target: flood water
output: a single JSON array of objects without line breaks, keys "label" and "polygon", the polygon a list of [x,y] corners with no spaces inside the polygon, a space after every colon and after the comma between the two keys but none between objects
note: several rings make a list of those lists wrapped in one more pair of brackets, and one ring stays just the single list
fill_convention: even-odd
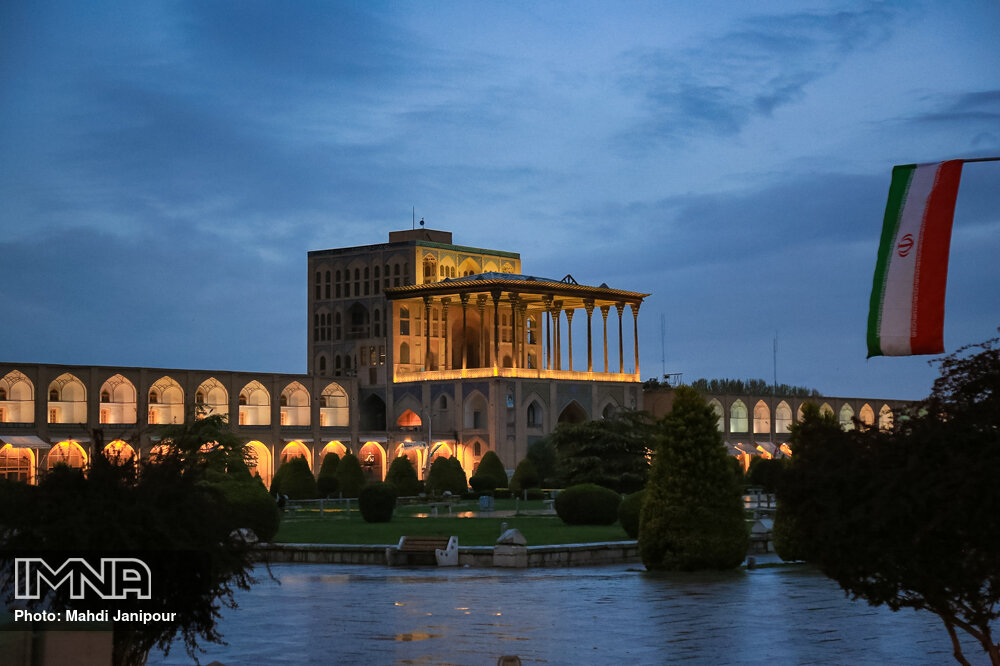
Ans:
[{"label": "flood water", "polygon": [[[937,616],[906,610],[896,613],[847,599],[837,585],[809,567],[797,566],[718,573],[653,575],[639,565],[531,570],[396,568],[365,566],[288,564],[271,567],[280,584],[263,575],[251,591],[238,594],[239,609],[225,611],[220,627],[229,646],[210,645],[200,658],[203,665],[214,660],[226,664],[496,664],[500,655],[518,655],[523,663],[566,664],[658,664],[684,661],[699,664],[954,664],[947,635]],[[176,644],[168,657],[154,651],[149,664],[191,664],[181,645]],[[967,643],[965,656],[977,664],[985,656]]]}]

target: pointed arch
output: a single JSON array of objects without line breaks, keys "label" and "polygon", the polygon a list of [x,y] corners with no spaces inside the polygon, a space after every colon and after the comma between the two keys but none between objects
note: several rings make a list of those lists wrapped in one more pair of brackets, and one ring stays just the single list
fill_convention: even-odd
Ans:
[{"label": "pointed arch", "polygon": [[738,398],[730,407],[730,433],[744,433],[748,432],[748,411],[746,405]]},{"label": "pointed arch", "polygon": [[892,409],[887,404],[883,404],[879,412],[878,420],[879,430],[886,431],[892,430],[894,423],[894,414]]},{"label": "pointed arch", "polygon": [[270,393],[258,380],[251,380],[241,390],[239,396],[239,425],[243,426],[266,425],[271,425]]},{"label": "pointed arch", "polygon": [[372,441],[368,441],[360,448],[358,458],[367,481],[383,481],[385,477],[386,466],[385,464],[386,456],[384,448],[378,442]]},{"label": "pointed arch", "polygon": [[132,446],[123,440],[117,439],[105,445],[102,452],[105,457],[112,462],[119,464],[127,462],[138,462],[138,457],[136,451]]},{"label": "pointed arch", "polygon": [[309,426],[311,422],[310,410],[311,400],[308,390],[298,381],[293,381],[283,389],[280,397],[282,404],[280,410],[281,426]]},{"label": "pointed arch", "polygon": [[308,464],[311,471],[313,467],[312,455],[309,447],[300,440],[294,440],[288,442],[283,448],[279,458],[278,467],[295,458],[300,457],[304,458]]},{"label": "pointed arch", "polygon": [[847,430],[853,430],[855,426],[853,421],[855,413],[853,407],[849,404],[845,402],[842,406],[839,413],[839,422],[842,429]]},{"label": "pointed arch", "polygon": [[84,384],[74,375],[70,373],[63,373],[49,383],[48,423],[87,423],[87,393]]},{"label": "pointed arch", "polygon": [[[34,385],[29,378],[18,370],[12,370],[0,379],[0,387],[5,395],[0,396],[0,422],[15,423],[33,423],[35,419]],[[11,460],[21,460],[15,456],[23,455],[18,453],[11,455]],[[30,458],[34,462],[34,453],[30,453]],[[0,477],[4,474],[0,471]]]},{"label": "pointed arch", "polygon": [[602,402],[600,412],[601,418],[606,420],[613,418],[622,411],[622,408],[614,398],[608,397]]},{"label": "pointed arch", "polygon": [[419,415],[411,409],[405,409],[396,420],[397,427],[406,428],[414,428],[414,429],[422,427],[422,421]]},{"label": "pointed arch", "polygon": [[229,397],[228,392],[224,385],[214,377],[209,377],[200,384],[197,390],[195,404],[196,417],[200,418],[210,415],[220,415],[228,418],[229,412]]},{"label": "pointed arch", "polygon": [[873,409],[869,403],[865,403],[862,407],[859,413],[859,421],[870,427],[875,425],[875,414]]},{"label": "pointed arch", "polygon": [[709,407],[711,407],[716,416],[716,427],[719,432],[725,432],[724,417],[724,411],[720,401],[716,398],[712,398],[707,403]]},{"label": "pointed arch", "polygon": [[100,405],[99,422],[103,424],[135,424],[137,419],[137,394],[134,384],[121,374],[115,374],[107,379],[102,385],[100,391]]},{"label": "pointed arch", "polygon": [[320,409],[320,427],[331,426],[340,427],[347,426],[349,422],[349,400],[346,391],[339,383],[331,382],[322,390]]},{"label": "pointed arch", "polygon": [[148,390],[148,399],[149,405],[147,420],[148,424],[175,424],[184,422],[184,393],[179,383],[171,377],[165,375],[153,383]]},{"label": "pointed arch", "polygon": [[336,454],[339,458],[343,458],[348,452],[348,448],[340,441],[334,440],[328,442],[321,451],[319,458],[321,464],[326,455],[332,453]]},{"label": "pointed arch", "polygon": [[488,408],[488,402],[485,396],[479,390],[475,390],[465,397],[463,407],[464,425],[465,429],[472,430],[487,430]]},{"label": "pointed arch", "polygon": [[820,406],[820,413],[824,415],[830,416],[834,416],[834,411],[832,407],[829,403],[825,402]]},{"label": "pointed arch", "polygon": [[1,444],[0,449],[0,479],[6,479],[12,481],[17,481],[29,484],[34,484],[36,479],[36,452],[30,448],[24,447],[14,447],[10,444]]},{"label": "pointed arch", "polygon": [[762,400],[758,400],[754,407],[754,427],[753,432],[756,434],[767,434],[771,432],[771,425],[770,410],[767,404]]},{"label": "pointed arch", "polygon": [[586,411],[580,403],[575,400],[571,400],[563,409],[560,414],[557,421],[559,423],[568,423],[575,424],[582,423],[588,420],[588,416]]},{"label": "pointed arch", "polygon": [[535,392],[528,396],[528,404],[526,410],[526,426],[529,428],[540,428],[544,426],[545,420],[545,413],[542,400]]},{"label": "pointed arch", "polygon": [[248,466],[251,476],[258,475],[266,487],[270,488],[272,477],[273,479],[272,457],[270,452],[266,445],[257,440],[252,440],[246,444],[247,455],[250,460]]},{"label": "pointed arch", "polygon": [[49,451],[47,458],[47,468],[51,470],[55,466],[59,464],[64,464],[70,467],[78,469],[85,469],[89,459],[87,453],[79,443],[75,440],[64,440],[53,446]]},{"label": "pointed arch", "polygon": [[789,432],[792,424],[792,414],[790,406],[786,401],[782,400],[775,409],[775,432],[779,434],[784,434]]}]

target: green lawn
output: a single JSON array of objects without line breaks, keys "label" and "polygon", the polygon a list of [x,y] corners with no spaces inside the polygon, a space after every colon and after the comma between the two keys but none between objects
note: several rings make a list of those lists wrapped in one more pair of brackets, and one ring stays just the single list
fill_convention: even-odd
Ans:
[{"label": "green lawn", "polygon": [[351,518],[290,517],[284,520],[274,540],[280,543],[394,544],[402,536],[458,536],[461,546],[492,546],[501,533],[501,522],[520,530],[530,545],[542,545],[627,540],[628,536],[618,523],[608,526],[566,526],[557,516],[517,516],[501,518],[412,517],[404,510],[387,523],[367,523],[355,512],[351,512]]}]

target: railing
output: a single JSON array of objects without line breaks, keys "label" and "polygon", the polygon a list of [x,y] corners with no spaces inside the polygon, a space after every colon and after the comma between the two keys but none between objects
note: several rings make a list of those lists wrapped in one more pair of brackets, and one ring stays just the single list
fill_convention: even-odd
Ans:
[{"label": "railing", "polygon": [[427,371],[407,371],[397,366],[393,375],[394,382],[488,378],[495,377],[541,379],[556,379],[582,381],[628,382],[640,382],[640,374],[553,370],[504,367],[458,369]]}]

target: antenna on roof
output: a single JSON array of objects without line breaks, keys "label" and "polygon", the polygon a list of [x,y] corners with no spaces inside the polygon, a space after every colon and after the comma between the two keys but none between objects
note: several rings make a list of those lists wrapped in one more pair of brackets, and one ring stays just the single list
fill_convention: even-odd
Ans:
[{"label": "antenna on roof", "polygon": [[425,223],[424,218],[421,218],[420,222],[421,227],[424,227]]},{"label": "antenna on roof", "polygon": [[413,206],[411,212],[412,217],[411,224],[411,230],[416,228],[415,227],[415,206]]}]

